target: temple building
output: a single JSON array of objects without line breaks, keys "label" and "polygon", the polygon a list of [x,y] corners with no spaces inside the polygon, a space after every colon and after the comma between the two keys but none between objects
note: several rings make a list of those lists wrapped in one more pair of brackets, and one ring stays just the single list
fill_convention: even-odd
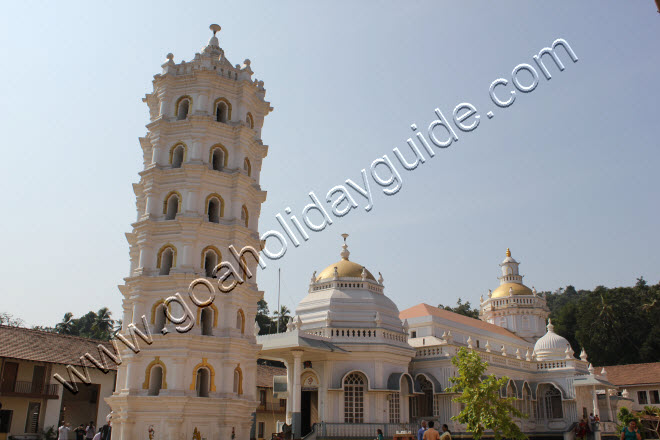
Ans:
[{"label": "temple building", "polygon": [[501,267],[500,286],[480,300],[480,320],[464,316],[426,304],[420,304],[402,311],[387,297],[383,276],[376,279],[366,267],[351,260],[345,234],[339,261],[312,275],[307,296],[302,299],[285,333],[260,336],[257,341],[262,346],[260,357],[284,362],[287,368],[287,377],[274,377],[275,395],[287,398],[286,421],[292,425],[294,438],[352,438],[372,436],[377,426],[383,429],[386,438],[402,430],[414,430],[421,418],[448,424],[454,433],[465,432],[465,428],[450,419],[460,412],[460,405],[452,401],[449,378],[458,374],[450,360],[462,346],[475,351],[489,364],[488,373],[511,379],[500,395],[515,398],[517,407],[530,417],[517,421],[524,432],[533,437],[561,436],[572,431],[573,424],[590,413],[600,414],[602,433],[615,432],[615,407],[625,403],[621,398],[612,396],[618,387],[608,382],[605,370],[597,371],[589,363],[585,351],[577,358],[567,340],[554,332],[545,298],[523,284],[518,264],[508,249]]}]

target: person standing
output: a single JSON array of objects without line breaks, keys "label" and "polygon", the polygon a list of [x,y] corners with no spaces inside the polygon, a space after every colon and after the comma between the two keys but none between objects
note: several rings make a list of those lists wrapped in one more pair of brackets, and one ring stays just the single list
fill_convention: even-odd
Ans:
[{"label": "person standing", "polygon": [[85,425],[81,424],[76,428],[74,429],[75,437],[76,440],[84,440],[85,434],[86,436],[86,431],[84,426]]},{"label": "person standing", "polygon": [[427,429],[427,423],[424,419],[422,422],[421,420],[421,428],[418,430],[417,435],[417,440],[423,440],[423,438],[424,434]]},{"label": "person standing", "polygon": [[424,434],[423,436],[423,440],[440,440],[440,435],[438,431],[434,429],[434,421],[429,421],[428,424],[428,428]]},{"label": "person standing", "polygon": [[449,429],[447,424],[443,424],[442,427],[442,433],[440,437],[441,440],[452,440],[451,433],[451,432]]},{"label": "person standing", "polygon": [[94,437],[96,432],[96,428],[94,422],[92,421],[90,421],[86,429],[86,432],[85,439],[92,440]]},{"label": "person standing", "polygon": [[104,426],[100,428],[100,440],[111,440],[111,422],[108,420]]},{"label": "person standing", "polygon": [[620,440],[641,440],[641,435],[638,428],[635,420],[631,420],[628,425],[622,430]]},{"label": "person standing", "polygon": [[63,421],[62,420],[61,425],[58,429],[58,440],[68,440],[68,433],[70,430],[70,424]]},{"label": "person standing", "polygon": [[377,429],[377,436],[376,440],[384,440],[383,431],[381,429]]}]

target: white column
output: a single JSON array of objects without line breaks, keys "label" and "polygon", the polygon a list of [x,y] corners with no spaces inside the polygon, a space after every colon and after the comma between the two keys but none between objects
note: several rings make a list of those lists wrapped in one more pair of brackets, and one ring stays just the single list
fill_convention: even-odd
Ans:
[{"label": "white column", "polygon": [[614,416],[612,410],[610,398],[609,390],[610,389],[606,390],[606,397],[608,409],[608,421],[613,422],[614,422]]},{"label": "white column", "polygon": [[303,352],[300,350],[294,350],[292,353],[294,357],[293,382],[292,411],[292,430],[293,438],[297,439],[302,437],[301,436],[301,382],[300,382],[302,366],[302,356]]},{"label": "white column", "polygon": [[[598,403],[595,384],[592,388],[593,411],[594,417],[598,416],[600,418],[599,410],[598,407]],[[594,440],[601,440],[601,433],[600,428],[596,429],[596,425],[594,425]]]}]

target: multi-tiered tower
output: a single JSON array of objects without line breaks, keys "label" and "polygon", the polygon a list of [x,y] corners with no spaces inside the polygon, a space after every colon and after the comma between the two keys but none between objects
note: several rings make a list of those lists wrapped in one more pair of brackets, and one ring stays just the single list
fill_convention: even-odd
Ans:
[{"label": "multi-tiered tower", "polygon": [[502,274],[499,278],[501,284],[493,292],[489,291],[487,299],[481,298],[480,305],[480,319],[508,329],[529,342],[534,342],[545,334],[545,323],[549,313],[545,298],[538,295],[535,289],[530,289],[523,284],[523,276],[519,272],[519,263],[511,255],[511,251],[507,249],[505,258],[500,265]]},{"label": "multi-tiered tower", "polygon": [[[127,324],[133,322],[141,329],[141,317],[145,315],[153,335],[153,344],[141,343],[139,354],[119,343],[122,353],[115,393],[107,400],[112,408],[113,439],[132,440],[149,438],[171,440],[196,437],[210,439],[249,439],[252,416],[256,406],[255,383],[257,346],[253,328],[258,300],[263,296],[255,282],[256,260],[247,254],[244,259],[253,276],[227,293],[218,292],[214,302],[204,308],[194,305],[187,293],[190,282],[201,277],[217,286],[216,265],[225,260],[240,268],[228,250],[231,244],[240,251],[245,245],[259,250],[258,223],[260,208],[267,196],[258,183],[262,162],[269,149],[260,141],[264,117],[273,109],[266,100],[263,82],[253,79],[249,60],[234,66],[227,60],[216,36],[221,27],[212,24],[213,37],[191,62],[174,63],[172,53],[168,55],[161,74],[154,76],[153,91],[144,98],[150,113],[147,136],[140,139],[144,160],[140,182],[134,185],[137,202],[137,220],[127,238],[130,245],[130,274],[120,288],[124,298],[123,333],[127,334]],[[171,317],[185,316],[186,312],[179,303],[165,300],[180,291],[192,318],[179,325],[167,320],[166,306]],[[189,331],[179,332],[176,327],[187,327],[191,321],[195,324]],[[198,298],[201,302],[208,297],[201,288]]]}]

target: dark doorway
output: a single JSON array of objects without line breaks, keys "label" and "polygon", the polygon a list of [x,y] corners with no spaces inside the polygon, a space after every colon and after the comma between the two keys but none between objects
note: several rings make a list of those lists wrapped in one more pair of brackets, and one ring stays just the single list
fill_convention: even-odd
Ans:
[{"label": "dark doorway", "polygon": [[318,390],[311,390],[307,391],[303,390],[301,393],[301,434],[303,437],[310,433],[314,424],[318,422]]},{"label": "dark doorway", "polygon": [[5,391],[13,392],[16,382],[17,377],[18,363],[10,362],[4,362],[4,367],[2,375],[2,380],[0,386],[0,390]]}]

